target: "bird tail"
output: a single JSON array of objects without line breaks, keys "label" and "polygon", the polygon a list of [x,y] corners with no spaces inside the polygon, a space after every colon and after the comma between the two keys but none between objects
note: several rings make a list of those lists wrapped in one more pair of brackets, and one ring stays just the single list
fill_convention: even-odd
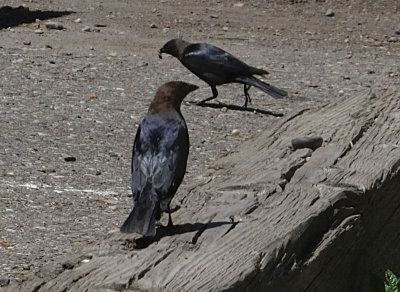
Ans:
[{"label": "bird tail", "polygon": [[260,89],[271,96],[278,99],[287,96],[288,94],[287,92],[274,86],[264,82],[252,76],[242,76],[236,78],[236,81],[250,85],[254,86]]},{"label": "bird tail", "polygon": [[131,233],[133,232],[138,233],[144,236],[155,236],[156,232],[155,225],[157,215],[160,211],[158,196],[155,190],[150,186],[144,188],[143,192],[139,196],[139,198],[130,214],[120,229],[121,232],[127,233]]}]

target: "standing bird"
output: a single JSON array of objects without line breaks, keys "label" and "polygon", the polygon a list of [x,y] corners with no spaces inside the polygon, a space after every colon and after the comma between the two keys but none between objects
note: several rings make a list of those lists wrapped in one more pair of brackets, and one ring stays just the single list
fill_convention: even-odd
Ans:
[{"label": "standing bird", "polygon": [[134,205],[133,210],[121,228],[121,232],[135,232],[145,236],[155,236],[156,232],[155,225],[156,220],[159,220],[163,211],[169,211],[169,221],[168,226],[172,226],[172,221],[169,206],[172,198],[176,192],[185,174],[189,148],[189,138],[186,124],[180,110],[181,103],[188,93],[196,90],[198,86],[182,82],[175,81],[166,83],[159,88],[151,104],[147,113],[137,131],[132,152],[131,177],[131,187],[133,195]]},{"label": "standing bird", "polygon": [[251,102],[250,96],[248,92],[251,86],[255,86],[275,98],[281,98],[287,96],[287,92],[262,81],[252,75],[263,75],[269,73],[265,70],[256,68],[248,65],[229,53],[215,46],[205,43],[197,43],[193,44],[181,39],[174,39],[167,42],[159,51],[159,58],[162,59],[162,53],[170,54],[180,60],[182,64],[198,77],[209,84],[212,90],[212,96],[197,103],[202,106],[206,101],[214,99],[218,96],[217,85],[229,83],[240,83],[244,84],[245,103],[243,108],[247,107],[248,102]]}]

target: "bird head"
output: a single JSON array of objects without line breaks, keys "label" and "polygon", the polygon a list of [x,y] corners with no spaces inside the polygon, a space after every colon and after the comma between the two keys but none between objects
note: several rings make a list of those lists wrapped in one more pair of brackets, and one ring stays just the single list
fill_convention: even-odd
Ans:
[{"label": "bird head", "polygon": [[161,60],[162,58],[162,54],[164,53],[169,54],[179,59],[181,59],[181,55],[182,56],[185,49],[190,43],[185,41],[181,39],[173,39],[169,41],[159,50],[159,53],[158,55]]},{"label": "bird head", "polygon": [[180,107],[181,103],[186,96],[191,92],[199,88],[197,86],[189,83],[178,81],[173,81],[164,84],[158,88],[157,92],[150,106],[149,111],[153,113],[173,109],[180,113]]}]

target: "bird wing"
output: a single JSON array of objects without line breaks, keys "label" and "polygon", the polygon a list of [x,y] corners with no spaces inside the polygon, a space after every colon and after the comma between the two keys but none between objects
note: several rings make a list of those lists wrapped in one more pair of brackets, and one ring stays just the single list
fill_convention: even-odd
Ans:
[{"label": "bird wing", "polygon": [[235,77],[241,75],[247,75],[250,69],[252,68],[231,54],[219,48],[209,44],[201,43],[203,44],[194,44],[189,46],[185,49],[182,61],[183,65],[200,78],[209,83],[216,85],[231,81]]},{"label": "bird wing", "polygon": [[136,201],[148,183],[150,183],[156,191],[160,200],[168,199],[172,198],[181,182],[185,173],[189,144],[186,126],[183,120],[173,119],[163,121],[158,118],[154,119],[145,119],[139,129],[135,139],[132,157],[132,165],[131,184],[134,201]]}]

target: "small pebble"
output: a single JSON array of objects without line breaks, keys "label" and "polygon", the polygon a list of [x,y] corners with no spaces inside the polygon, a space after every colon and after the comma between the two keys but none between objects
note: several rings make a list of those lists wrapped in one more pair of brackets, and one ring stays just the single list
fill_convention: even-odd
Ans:
[{"label": "small pebble", "polygon": [[219,18],[219,16],[215,14],[210,15],[210,18],[214,18],[215,19]]},{"label": "small pebble", "polygon": [[67,162],[72,162],[76,161],[76,157],[70,156],[66,157],[63,159]]},{"label": "small pebble", "polygon": [[36,34],[43,34],[43,30],[39,29],[37,29],[33,32]]},{"label": "small pebble", "polygon": [[30,270],[30,266],[28,265],[23,265],[23,270]]},{"label": "small pebble", "polygon": [[90,32],[91,30],[92,29],[88,26],[86,26],[81,30],[84,32]]},{"label": "small pebble", "polygon": [[89,97],[89,98],[93,100],[93,99],[97,99],[99,97],[95,94],[97,93],[91,93]]},{"label": "small pebble", "polygon": [[153,22],[150,26],[150,28],[157,28],[157,25],[154,23]]},{"label": "small pebble", "polygon": [[23,44],[28,46],[31,45],[31,41],[24,41]]},{"label": "small pebble", "polygon": [[79,18],[78,18],[73,21],[76,23],[80,23],[83,21]]},{"label": "small pebble", "polygon": [[230,29],[226,26],[225,26],[221,28],[223,29],[221,30],[227,31]]},{"label": "small pebble", "polygon": [[237,129],[233,129],[231,133],[233,137],[234,136],[239,136],[240,135],[240,131]]},{"label": "small pebble", "polygon": [[328,9],[325,14],[325,16],[332,17],[335,15],[335,14],[332,9]]},{"label": "small pebble", "polygon": [[228,110],[228,108],[226,107],[222,107],[221,110],[221,112],[226,113]]},{"label": "small pebble", "polygon": [[47,29],[53,29],[60,30],[64,29],[64,26],[59,22],[48,22],[45,24]]},{"label": "small pebble", "polygon": [[310,136],[306,137],[301,137],[293,139],[292,139],[291,143],[294,150],[298,149],[307,148],[314,150],[318,148],[322,145],[323,141],[323,138],[319,136]]},{"label": "small pebble", "polygon": [[243,7],[244,5],[244,3],[237,3],[232,6],[234,7]]}]

